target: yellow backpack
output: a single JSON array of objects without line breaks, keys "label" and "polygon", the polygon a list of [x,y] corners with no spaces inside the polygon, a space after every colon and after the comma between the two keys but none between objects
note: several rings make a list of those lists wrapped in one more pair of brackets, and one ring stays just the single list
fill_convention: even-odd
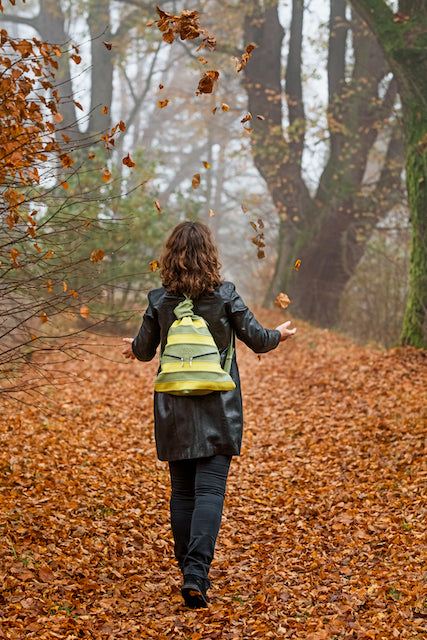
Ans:
[{"label": "yellow backpack", "polygon": [[231,390],[236,387],[230,375],[231,364],[234,351],[232,334],[224,368],[221,367],[219,350],[208,328],[206,321],[193,313],[193,301],[186,295],[184,300],[175,307],[174,312],[177,319],[171,326],[168,332],[166,345],[160,357],[160,371],[156,378],[154,386],[156,392],[168,393],[174,395],[205,395],[214,391]]}]

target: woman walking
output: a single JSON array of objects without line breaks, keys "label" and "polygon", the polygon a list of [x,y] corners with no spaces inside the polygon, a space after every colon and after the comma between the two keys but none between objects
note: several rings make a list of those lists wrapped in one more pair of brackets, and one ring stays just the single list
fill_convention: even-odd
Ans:
[{"label": "woman walking", "polygon": [[[155,391],[154,406],[156,447],[159,459],[169,463],[171,483],[170,513],[175,555],[183,576],[182,594],[187,606],[193,608],[206,607],[208,602],[207,590],[210,586],[208,575],[220,526],[228,473],[232,456],[240,454],[243,425],[242,403],[239,376],[235,355],[232,356],[230,375],[235,385],[234,389],[210,392],[205,395],[175,395]],[[219,351],[223,367],[234,335],[257,353],[265,353],[277,347],[279,343],[295,333],[287,321],[273,330],[262,327],[237,293],[232,283],[222,281],[217,250],[208,227],[202,223],[186,221],[178,225],[169,236],[161,261],[162,287],[151,291],[148,296],[149,303],[136,339],[125,338],[124,356],[149,361],[154,357],[159,343],[161,354],[165,348],[169,329],[176,319],[174,309],[188,296],[192,301],[195,313],[205,320]]]}]

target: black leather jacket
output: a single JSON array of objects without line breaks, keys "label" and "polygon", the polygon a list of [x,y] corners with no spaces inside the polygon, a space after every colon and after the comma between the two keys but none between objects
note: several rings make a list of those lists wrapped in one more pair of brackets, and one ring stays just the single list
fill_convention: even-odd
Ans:
[{"label": "black leather jacket", "polygon": [[[239,375],[236,359],[234,355],[230,374],[236,385],[235,390],[214,392],[204,396],[175,396],[163,393],[154,393],[155,433],[158,459],[169,461],[205,457],[217,454],[238,455],[241,447],[243,424],[242,402]],[[240,297],[231,282],[223,282],[213,293],[204,295],[194,301],[194,313],[205,318],[220,352],[223,366],[233,330],[236,336],[257,353],[263,353],[276,348],[280,341],[280,332],[262,327]],[[139,360],[148,361],[154,357],[159,344],[164,348],[169,328],[175,319],[174,308],[184,297],[168,292],[163,286],[150,292],[148,296],[149,303],[139,332],[132,344],[133,353]]]}]

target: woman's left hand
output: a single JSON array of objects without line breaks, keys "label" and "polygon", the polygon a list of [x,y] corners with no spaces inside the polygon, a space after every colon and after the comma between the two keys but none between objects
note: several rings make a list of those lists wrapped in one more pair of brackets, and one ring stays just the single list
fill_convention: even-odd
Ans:
[{"label": "woman's left hand", "polygon": [[124,341],[125,345],[122,351],[123,356],[126,358],[136,359],[132,349],[132,345],[133,339],[131,338],[123,338],[123,343]]}]

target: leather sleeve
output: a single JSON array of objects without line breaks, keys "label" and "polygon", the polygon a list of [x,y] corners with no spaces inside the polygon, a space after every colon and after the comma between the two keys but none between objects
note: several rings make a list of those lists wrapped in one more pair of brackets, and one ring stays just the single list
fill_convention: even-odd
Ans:
[{"label": "leather sleeve", "polygon": [[160,342],[160,328],[156,312],[150,300],[150,293],[148,296],[149,304],[144,314],[142,324],[136,337],[132,343],[132,350],[137,359],[143,361],[149,361],[155,356],[157,348]]},{"label": "leather sleeve", "polygon": [[237,337],[256,353],[265,353],[277,347],[280,341],[281,335],[278,330],[272,330],[264,328],[256,319],[237,292],[234,286],[230,282],[230,296],[228,304],[228,308],[230,323],[234,330]]}]

